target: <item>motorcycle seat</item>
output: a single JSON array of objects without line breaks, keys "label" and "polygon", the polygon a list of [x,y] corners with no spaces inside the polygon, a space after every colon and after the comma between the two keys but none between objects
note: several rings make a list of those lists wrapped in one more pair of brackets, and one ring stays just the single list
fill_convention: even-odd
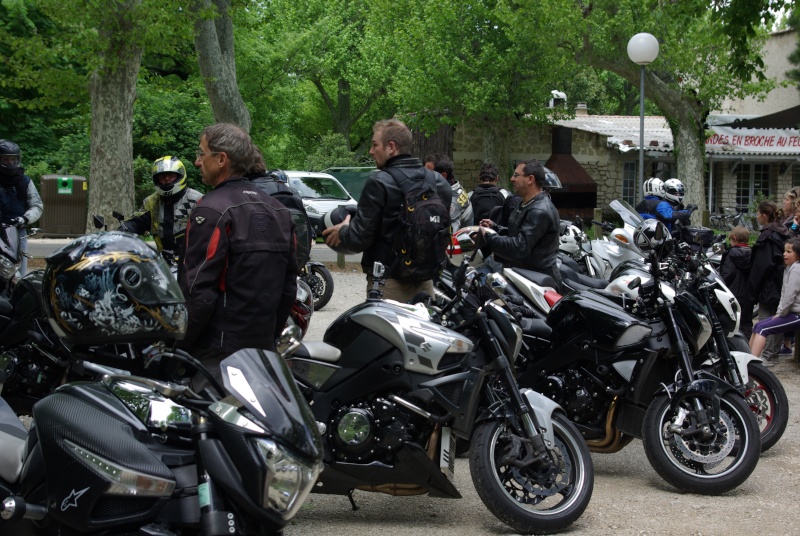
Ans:
[{"label": "motorcycle seat", "polygon": [[578,283],[591,289],[603,289],[608,286],[609,282],[605,280],[592,278],[576,272],[568,266],[562,263],[559,267],[563,280],[567,280]]},{"label": "motorcycle seat", "polygon": [[300,346],[292,355],[292,357],[299,358],[310,358],[332,363],[337,362],[341,356],[341,351],[333,346],[321,341],[310,341],[308,342],[302,342]]},{"label": "motorcycle seat", "polygon": [[552,328],[548,325],[544,319],[532,318],[522,318],[520,321],[520,326],[523,330],[523,334],[526,335],[541,339],[549,340],[552,334]]},{"label": "motorcycle seat", "polygon": [[542,287],[549,287],[554,289],[558,289],[556,282],[551,276],[538,272],[520,268],[511,268],[512,271]]},{"label": "motorcycle seat", "polygon": [[0,478],[9,483],[15,483],[22,471],[27,434],[27,431],[16,414],[4,400],[0,399]]}]

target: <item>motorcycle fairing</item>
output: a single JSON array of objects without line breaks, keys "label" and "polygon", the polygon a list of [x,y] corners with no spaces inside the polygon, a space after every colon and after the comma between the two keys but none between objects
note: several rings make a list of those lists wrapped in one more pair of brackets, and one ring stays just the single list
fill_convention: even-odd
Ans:
[{"label": "motorcycle fairing", "polygon": [[433,323],[403,309],[381,302],[367,303],[349,316],[353,321],[378,334],[402,352],[404,361],[404,368],[408,371],[434,375],[442,371],[441,364],[447,353],[454,352],[464,354],[473,350],[473,343],[467,338],[460,334]]},{"label": "motorcycle fairing", "polygon": [[0,478],[8,483],[15,483],[22,469],[26,440],[28,433],[15,413],[5,400],[0,399]]},{"label": "motorcycle fairing", "polygon": [[310,459],[317,458],[320,454],[316,446],[320,444],[319,434],[315,421],[284,360],[273,352],[257,349],[244,349],[236,352],[222,361],[220,365],[226,390],[234,395],[254,416],[257,421],[267,429],[268,434],[281,438],[296,451]]}]

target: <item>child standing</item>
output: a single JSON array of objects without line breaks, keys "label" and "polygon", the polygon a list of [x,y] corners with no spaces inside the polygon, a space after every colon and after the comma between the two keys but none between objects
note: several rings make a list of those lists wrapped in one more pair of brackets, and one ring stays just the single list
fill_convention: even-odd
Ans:
[{"label": "child standing", "polygon": [[720,267],[720,274],[725,282],[740,304],[741,316],[740,329],[748,339],[752,331],[752,317],[753,303],[748,299],[747,284],[751,267],[751,255],[752,251],[748,244],[749,233],[744,227],[738,226],[731,230],[729,237],[730,246],[723,256]]},{"label": "child standing", "polygon": [[780,299],[776,314],[757,323],[754,327],[750,342],[751,353],[759,357],[766,344],[766,336],[794,331],[800,327],[800,261],[800,237],[792,237],[785,245],[783,256],[785,268],[783,276],[783,282]]}]

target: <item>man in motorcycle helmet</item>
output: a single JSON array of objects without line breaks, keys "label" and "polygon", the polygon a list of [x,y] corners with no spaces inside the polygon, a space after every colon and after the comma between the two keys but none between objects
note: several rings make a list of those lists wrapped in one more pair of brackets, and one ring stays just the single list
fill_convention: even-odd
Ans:
[{"label": "man in motorcycle helmet", "polygon": [[189,215],[203,194],[187,186],[185,165],[175,156],[165,156],[156,160],[151,169],[155,192],[144,200],[141,210],[135,213],[133,217],[121,223],[120,229],[140,235],[149,232],[153,237],[159,252],[173,252],[176,261],[181,258],[184,245],[184,239]]},{"label": "man in motorcycle helmet", "polygon": [[23,254],[19,270],[21,275],[25,275],[27,271],[27,258],[24,254],[27,250],[27,237],[26,226],[38,220],[43,212],[43,204],[40,196],[35,186],[29,177],[25,174],[21,164],[21,154],[19,145],[9,140],[1,139],[0,144],[0,214],[2,223],[16,226],[19,230],[19,244],[20,250]]},{"label": "man in motorcycle helmet", "polygon": [[[684,210],[679,210],[684,191],[683,185],[678,179],[671,179],[665,182],[660,179],[653,177],[644,182],[644,198],[635,208],[644,219],[657,219],[665,224],[671,232],[673,222],[680,220],[687,225],[692,212],[697,209],[697,205],[691,204]],[[667,183],[669,183],[669,193],[667,193]]]}]

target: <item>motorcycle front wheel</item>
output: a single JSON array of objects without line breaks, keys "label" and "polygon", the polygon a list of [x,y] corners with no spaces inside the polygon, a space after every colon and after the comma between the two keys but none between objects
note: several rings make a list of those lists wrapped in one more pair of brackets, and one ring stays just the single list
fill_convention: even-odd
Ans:
[{"label": "motorcycle front wheel", "polygon": [[519,448],[521,440],[505,422],[500,420],[485,422],[477,427],[472,438],[470,450],[470,469],[474,485],[479,496],[488,509],[500,520],[520,533],[546,534],[559,531],[569,526],[582,515],[590,500],[593,491],[594,473],[592,460],[587,446],[575,426],[563,414],[557,413],[553,415],[555,442],[550,452],[556,464],[545,467],[531,464],[526,467],[520,466],[527,453],[526,448]]},{"label": "motorcycle front wheel", "polygon": [[334,284],[332,275],[325,266],[315,265],[311,265],[307,267],[307,274],[303,278],[311,289],[314,299],[314,310],[321,310],[331,299],[333,292]]},{"label": "motorcycle front wheel", "polygon": [[761,434],[761,452],[765,452],[777,443],[786,429],[788,422],[788,397],[782,384],[775,374],[767,368],[757,362],[749,362],[748,367],[749,382],[745,385],[744,395],[745,401],[756,417]]},{"label": "motorcycle front wheel", "polygon": [[[702,438],[697,434],[690,434],[697,426],[695,418],[695,398],[686,397],[673,412],[670,399],[666,394],[657,396],[649,406],[645,415],[643,430],[644,450],[651,465],[664,480],[682,491],[707,495],[718,495],[736,488],[746,480],[755,468],[760,455],[761,441],[755,416],[738,393],[729,392],[720,397],[719,422],[713,428],[711,437]],[[707,406],[711,404],[710,400],[701,399]]]}]

